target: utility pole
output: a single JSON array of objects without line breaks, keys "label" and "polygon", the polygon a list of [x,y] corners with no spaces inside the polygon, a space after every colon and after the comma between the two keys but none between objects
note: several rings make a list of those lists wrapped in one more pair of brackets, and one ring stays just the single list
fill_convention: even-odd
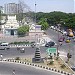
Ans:
[{"label": "utility pole", "polygon": [[36,1],[35,3],[35,24],[36,22]]},{"label": "utility pole", "polygon": [[36,34],[36,1],[35,3],[35,36]]},{"label": "utility pole", "polygon": [[0,25],[1,23],[1,9],[0,11]]},{"label": "utility pole", "polygon": [[[58,42],[59,38],[59,32],[58,30],[58,34],[57,45],[57,58],[59,54],[58,49],[59,51],[59,40]],[[59,25],[58,24],[58,29],[60,29]]]}]

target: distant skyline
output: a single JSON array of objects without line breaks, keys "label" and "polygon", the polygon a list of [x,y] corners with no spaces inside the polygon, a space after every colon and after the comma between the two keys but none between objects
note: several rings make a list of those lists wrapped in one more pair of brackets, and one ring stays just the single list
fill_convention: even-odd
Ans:
[{"label": "distant skyline", "polygon": [[[22,1],[30,7],[32,11],[35,11],[35,1],[36,3],[36,12],[46,12],[59,11],[69,13],[75,13],[75,5],[74,4],[75,0],[20,0]],[[9,3],[17,3],[20,1],[18,0],[0,0],[0,6],[4,6],[4,4]]]}]

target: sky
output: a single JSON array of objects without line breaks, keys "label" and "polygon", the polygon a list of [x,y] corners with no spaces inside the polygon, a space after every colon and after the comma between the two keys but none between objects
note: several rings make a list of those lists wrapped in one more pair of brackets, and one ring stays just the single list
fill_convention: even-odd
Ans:
[{"label": "sky", "polygon": [[[22,0],[20,1],[24,1],[24,3],[28,5],[31,9],[33,11],[35,11],[35,2],[36,4],[36,12],[46,12],[59,11],[69,13],[75,13],[75,8],[74,10],[75,6],[74,4],[75,0]],[[4,6],[4,4],[9,3],[18,3],[19,0],[0,0],[0,7],[1,5]]]}]

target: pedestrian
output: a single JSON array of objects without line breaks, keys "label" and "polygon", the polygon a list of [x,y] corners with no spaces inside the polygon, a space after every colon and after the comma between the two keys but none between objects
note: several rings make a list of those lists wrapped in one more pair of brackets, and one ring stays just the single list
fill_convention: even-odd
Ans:
[{"label": "pedestrian", "polygon": [[3,55],[1,53],[0,58],[1,56],[1,62],[3,59]]},{"label": "pedestrian", "polygon": [[62,44],[62,42],[60,42],[60,47]]},{"label": "pedestrian", "polygon": [[14,69],[12,75],[16,75],[15,72],[15,71]]}]

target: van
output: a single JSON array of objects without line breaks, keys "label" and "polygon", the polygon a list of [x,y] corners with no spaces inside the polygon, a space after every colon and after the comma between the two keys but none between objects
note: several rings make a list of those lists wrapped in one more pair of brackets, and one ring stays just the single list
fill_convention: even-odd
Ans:
[{"label": "van", "polygon": [[8,46],[10,44],[8,43],[1,43],[1,46]]},{"label": "van", "polygon": [[9,49],[10,47],[9,48],[9,43],[1,43],[0,47],[0,51],[1,50]]}]

